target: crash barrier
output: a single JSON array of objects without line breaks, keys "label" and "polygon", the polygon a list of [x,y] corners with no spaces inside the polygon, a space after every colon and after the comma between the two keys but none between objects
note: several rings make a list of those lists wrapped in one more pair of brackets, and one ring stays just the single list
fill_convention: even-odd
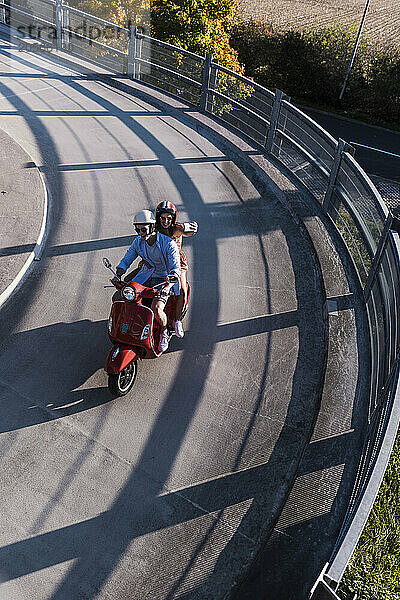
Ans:
[{"label": "crash barrier", "polygon": [[347,512],[329,562],[314,585],[311,598],[337,598],[336,589],[360,535],[379,488],[396,435],[400,413],[399,372],[400,355],[399,306],[397,292],[400,288],[400,249],[398,221],[389,211],[372,182],[353,158],[353,148],[341,140],[337,141],[290,102],[289,98],[279,90],[273,93],[254,82],[220,65],[208,54],[202,57],[148,36],[136,26],[121,27],[68,6],[61,1],[43,0],[1,0],[0,5],[0,21],[12,27],[22,37],[29,35],[52,43],[54,47],[176,96],[218,119],[239,133],[264,153],[273,157],[291,171],[316,200],[335,225],[347,248],[362,287],[369,324],[371,363],[371,377],[367,428],[364,447]]}]

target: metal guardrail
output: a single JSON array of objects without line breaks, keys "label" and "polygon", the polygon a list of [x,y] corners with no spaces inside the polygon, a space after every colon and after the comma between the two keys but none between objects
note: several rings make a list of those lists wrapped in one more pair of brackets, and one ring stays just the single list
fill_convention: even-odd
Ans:
[{"label": "metal guardrail", "polygon": [[369,324],[371,356],[371,379],[368,422],[365,444],[349,506],[330,560],[312,589],[312,598],[337,598],[336,589],[361,533],[379,488],[396,435],[400,413],[399,369],[400,365],[400,304],[396,293],[400,288],[400,240],[393,227],[400,231],[399,223],[390,213],[372,182],[352,157],[353,149],[342,140],[337,141],[310,118],[290,103],[290,99],[278,90],[273,93],[249,79],[218,64],[210,54],[203,57],[145,35],[136,27],[125,28],[70,7],[58,0],[0,0],[0,21],[18,30],[20,35],[29,35],[51,41],[55,47],[178,97],[215,117],[247,139],[262,151],[278,160],[294,174],[331,218],[346,245],[363,289]]}]

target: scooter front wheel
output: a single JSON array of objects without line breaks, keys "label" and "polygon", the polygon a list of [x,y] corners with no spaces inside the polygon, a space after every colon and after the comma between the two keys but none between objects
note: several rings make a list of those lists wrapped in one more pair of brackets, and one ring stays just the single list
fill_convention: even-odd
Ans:
[{"label": "scooter front wheel", "polygon": [[132,388],[136,378],[137,370],[137,361],[133,361],[118,374],[109,374],[108,379],[108,388],[112,395],[116,397],[120,397],[126,395]]}]

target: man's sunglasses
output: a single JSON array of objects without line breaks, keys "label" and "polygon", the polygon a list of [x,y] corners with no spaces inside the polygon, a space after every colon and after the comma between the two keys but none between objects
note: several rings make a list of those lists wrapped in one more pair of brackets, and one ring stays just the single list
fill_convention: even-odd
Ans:
[{"label": "man's sunglasses", "polygon": [[135,229],[137,233],[143,232],[147,232],[147,227],[148,227],[147,225],[143,227],[137,226],[135,226]]}]

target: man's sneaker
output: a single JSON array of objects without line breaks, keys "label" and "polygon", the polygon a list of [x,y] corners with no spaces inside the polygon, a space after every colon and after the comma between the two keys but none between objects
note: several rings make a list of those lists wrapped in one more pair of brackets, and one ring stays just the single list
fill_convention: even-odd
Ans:
[{"label": "man's sneaker", "polygon": [[183,338],[184,336],[184,332],[182,324],[180,320],[176,320],[174,323],[174,327],[176,336],[179,338]]},{"label": "man's sneaker", "polygon": [[158,350],[159,353],[164,352],[168,349],[169,344],[169,340],[170,336],[168,332],[168,330],[165,330],[160,339]]}]

